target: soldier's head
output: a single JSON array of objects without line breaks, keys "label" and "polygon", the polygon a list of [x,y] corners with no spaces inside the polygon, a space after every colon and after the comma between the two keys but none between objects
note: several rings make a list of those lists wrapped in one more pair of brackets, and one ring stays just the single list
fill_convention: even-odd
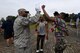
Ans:
[{"label": "soldier's head", "polygon": [[54,14],[54,16],[58,18],[60,14],[56,11],[52,14]]},{"label": "soldier's head", "polygon": [[27,17],[27,16],[29,13],[29,11],[25,10],[27,9],[22,8],[18,10],[18,13],[20,16]]}]

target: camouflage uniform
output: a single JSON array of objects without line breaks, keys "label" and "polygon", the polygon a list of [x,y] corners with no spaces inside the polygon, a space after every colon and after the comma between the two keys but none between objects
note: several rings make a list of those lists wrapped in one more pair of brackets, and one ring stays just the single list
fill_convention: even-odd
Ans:
[{"label": "camouflage uniform", "polygon": [[15,53],[31,53],[31,47],[30,49],[31,45],[30,43],[31,41],[30,42],[31,38],[30,27],[29,27],[31,23],[36,23],[38,20],[40,16],[40,13],[36,13],[36,15],[32,17],[26,17],[18,16],[15,21],[14,24],[14,45],[16,49],[15,48]]},{"label": "camouflage uniform", "polygon": [[66,29],[64,28],[66,28],[65,21],[64,20],[60,18],[56,18],[55,21],[56,19],[55,26],[55,34],[56,40],[55,49],[55,53],[63,53],[63,49],[64,50],[66,46],[64,45],[65,43],[63,34]]}]

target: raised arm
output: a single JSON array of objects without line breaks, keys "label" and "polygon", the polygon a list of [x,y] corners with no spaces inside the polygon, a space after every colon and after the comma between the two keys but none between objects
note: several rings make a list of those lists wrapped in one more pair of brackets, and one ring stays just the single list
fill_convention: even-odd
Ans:
[{"label": "raised arm", "polygon": [[51,18],[48,14],[45,9],[45,5],[42,5],[42,9],[44,14],[46,17],[47,18],[52,21],[54,21],[54,18]]},{"label": "raised arm", "polygon": [[30,17],[29,20],[31,23],[35,23],[39,20],[40,16],[40,11],[36,11],[36,12],[35,16]]}]

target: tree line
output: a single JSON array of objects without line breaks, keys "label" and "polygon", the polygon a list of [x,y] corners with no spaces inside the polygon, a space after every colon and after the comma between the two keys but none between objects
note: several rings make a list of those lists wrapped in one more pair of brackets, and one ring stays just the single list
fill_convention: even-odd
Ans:
[{"label": "tree line", "polygon": [[[62,17],[66,22],[70,22],[71,18],[73,21],[74,22],[76,22],[76,18],[77,20],[78,16],[80,20],[80,13],[76,14],[73,13],[71,14],[63,12],[61,12],[62,16]],[[16,16],[14,16],[10,15],[6,17],[10,17],[13,21],[18,17]],[[2,21],[6,19],[2,18],[1,18]],[[44,18],[48,21],[50,21],[46,18]],[[43,14],[44,17],[47,17],[45,15]]]}]

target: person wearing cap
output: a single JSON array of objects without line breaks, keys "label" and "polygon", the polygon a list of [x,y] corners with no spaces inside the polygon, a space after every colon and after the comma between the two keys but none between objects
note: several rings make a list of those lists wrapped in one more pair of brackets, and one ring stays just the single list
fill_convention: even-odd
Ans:
[{"label": "person wearing cap", "polygon": [[14,31],[14,43],[15,49],[15,53],[31,53],[32,52],[31,49],[31,44],[30,41],[31,43],[31,38],[30,27],[29,27],[31,23],[36,23],[39,19],[40,15],[40,11],[37,11],[35,15],[36,16],[30,17],[30,15],[29,11],[28,11],[25,9],[22,8],[18,10],[18,14],[20,14],[18,16],[14,22],[14,27],[13,25]]}]

